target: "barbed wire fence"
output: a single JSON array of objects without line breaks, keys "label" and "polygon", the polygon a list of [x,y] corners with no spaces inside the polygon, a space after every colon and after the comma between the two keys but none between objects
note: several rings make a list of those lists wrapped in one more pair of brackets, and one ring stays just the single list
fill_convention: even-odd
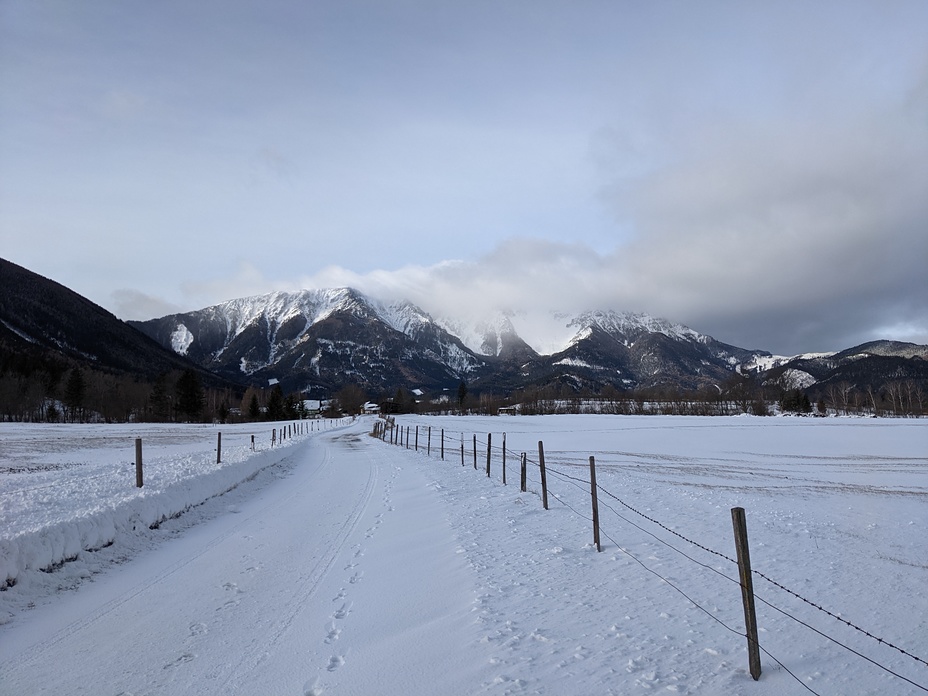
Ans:
[{"label": "barbed wire fence", "polygon": [[[545,454],[539,440],[539,457],[535,458],[524,451],[517,454],[521,470],[521,490],[542,497],[545,507],[549,497],[581,519],[593,523],[593,517],[547,486],[546,476],[583,491],[586,496],[591,496],[591,487],[597,492],[597,502],[611,513],[614,518],[638,530],[686,560],[737,586],[742,587],[742,581],[705,562],[701,561],[643,525],[648,523],[690,545],[728,564],[737,572],[738,560],[674,529],[669,525],[640,510],[597,482],[594,487],[590,480],[570,473],[551,464],[572,464],[562,456],[575,453],[556,452],[557,457],[544,460]],[[438,456],[449,462],[459,459],[461,465],[484,471],[480,464],[485,461],[485,475],[491,478],[493,453],[505,476],[507,461],[513,461],[515,452],[506,448],[506,434],[502,434],[501,444],[495,444],[490,433],[485,436],[442,428],[440,432],[440,447],[433,447],[430,425],[425,436],[427,448],[419,442],[419,426],[400,426],[393,417],[377,420],[371,435],[387,443],[432,456]],[[784,593],[861,636],[911,659],[915,663],[928,668],[928,659],[843,617],[839,611],[832,610],[756,569],[750,569],[751,576]],[[921,691],[928,692],[928,686],[904,675],[815,626],[755,591],[753,595],[758,602],[852,655],[867,662],[892,677],[903,681]],[[681,595],[692,605],[728,631],[751,642],[749,634],[732,626],[695,599],[675,582],[658,571],[621,544],[600,524],[597,531],[615,546],[618,551]],[[808,692],[818,694],[807,683],[762,645],[755,646]],[[454,449],[445,445],[449,441],[454,443]],[[928,673],[923,681],[928,683]]]}]

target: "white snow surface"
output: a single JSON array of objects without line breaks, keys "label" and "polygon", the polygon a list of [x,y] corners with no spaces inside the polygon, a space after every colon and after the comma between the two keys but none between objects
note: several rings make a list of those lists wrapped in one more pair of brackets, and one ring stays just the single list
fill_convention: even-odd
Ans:
[{"label": "white snow surface", "polygon": [[783,372],[782,378],[788,389],[804,389],[809,387],[816,383],[816,379],[809,373],[801,370],[793,369],[788,369]]},{"label": "white snow surface", "polygon": [[778,356],[774,355],[764,356],[757,356],[753,359],[745,363],[742,367],[747,370],[759,369],[764,371],[772,369],[791,361],[800,359],[807,360],[822,358],[828,358],[836,354],[835,352],[820,352],[818,353],[807,353],[790,356]]},{"label": "white snow surface", "polygon": [[642,313],[606,311],[596,311],[582,314],[572,321],[570,325],[580,327],[582,331],[592,325],[597,325],[609,333],[615,335],[623,335],[634,334],[643,332],[660,333],[672,338],[705,342],[707,337],[683,325]]},{"label": "white snow surface", "polygon": [[171,341],[172,349],[177,353],[181,355],[187,355],[190,346],[194,341],[194,336],[184,324],[179,323],[171,336]]},{"label": "white snow surface", "polygon": [[[393,696],[416,694],[916,694],[928,687],[928,457],[928,431],[922,420],[580,416],[514,417],[407,417],[399,417],[403,445],[368,437],[375,419],[327,423],[270,448],[270,424],[222,426],[223,463],[214,461],[218,426],[132,425],[67,426],[0,424],[0,563],[15,583],[0,593],[0,694],[375,694]],[[757,683],[749,675],[730,508],[746,509],[764,671]],[[591,542],[589,456],[596,458],[602,553]],[[146,486],[134,488],[134,437],[143,437]],[[538,442],[544,441],[549,509],[542,508]],[[527,452],[528,491],[519,492],[519,453]],[[501,479],[504,441],[507,482]]]}]

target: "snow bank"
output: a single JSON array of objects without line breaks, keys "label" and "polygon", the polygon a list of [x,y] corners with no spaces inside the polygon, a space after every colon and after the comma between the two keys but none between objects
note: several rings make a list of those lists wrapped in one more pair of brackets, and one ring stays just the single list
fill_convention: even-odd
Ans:
[{"label": "snow bank", "polygon": [[[288,457],[292,447],[310,435],[295,436],[273,446],[262,431],[259,446],[252,452],[250,440],[255,425],[223,426],[224,440],[221,463],[216,463],[216,427],[183,425],[141,427],[143,443],[144,487],[135,488],[134,437],[127,436],[125,426],[74,426],[69,432],[70,452],[55,452],[55,437],[37,437],[40,426],[3,424],[4,448],[0,468],[0,587],[10,587],[27,571],[51,571],[87,552],[94,552],[118,542],[120,538],[152,528],[234,488]],[[273,424],[260,425],[270,433]],[[145,446],[146,439],[155,445]]]}]

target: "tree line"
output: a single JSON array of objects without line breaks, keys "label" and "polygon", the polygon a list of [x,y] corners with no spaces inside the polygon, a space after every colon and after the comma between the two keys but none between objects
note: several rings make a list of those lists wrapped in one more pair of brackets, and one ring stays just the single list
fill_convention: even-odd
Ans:
[{"label": "tree line", "polygon": [[283,394],[279,385],[269,388],[248,387],[245,391],[205,386],[198,373],[192,370],[165,372],[151,382],[125,375],[117,375],[62,361],[54,364],[44,364],[38,369],[15,370],[0,362],[0,421],[81,423],[88,422],[230,422],[269,420],[294,420],[309,416],[300,394]]},{"label": "tree line", "polygon": [[[689,391],[669,386],[622,390],[610,384],[596,391],[564,382],[500,393],[485,386],[471,389],[465,381],[438,394],[422,395],[402,387],[390,394],[369,395],[360,385],[346,384],[326,401],[322,415],[333,417],[360,414],[368,400],[376,402],[383,413],[474,413],[479,414],[520,413],[524,415],[592,412],[618,414],[725,415],[741,414],[768,415],[776,411],[816,415],[838,414],[918,417],[926,415],[926,389],[920,381],[910,379],[896,380],[879,387],[858,388],[846,381],[803,389],[780,382],[758,382],[753,376],[735,374],[722,384]],[[135,377],[113,374],[70,362],[8,353],[0,357],[0,420],[41,422],[130,421],[163,422],[228,422],[299,419],[309,417],[303,393],[283,393],[279,384],[267,388],[249,387],[243,391],[204,386],[199,374],[192,370],[166,372],[150,383]]]}]

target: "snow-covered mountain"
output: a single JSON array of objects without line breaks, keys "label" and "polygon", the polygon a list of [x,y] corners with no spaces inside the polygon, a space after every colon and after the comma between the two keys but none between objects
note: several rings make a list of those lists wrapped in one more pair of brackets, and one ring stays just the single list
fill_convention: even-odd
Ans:
[{"label": "snow-covered mountain", "polygon": [[808,353],[790,357],[770,356],[746,362],[739,367],[740,372],[753,375],[766,382],[778,382],[791,388],[812,389],[819,393],[834,388],[845,390],[850,386],[861,391],[881,392],[888,383],[906,383],[906,388],[923,391],[928,384],[928,346],[903,342],[882,340],[869,342],[837,352],[821,353]]},{"label": "snow-covered mountain", "polygon": [[388,391],[413,382],[432,389],[457,384],[459,379],[484,366],[481,359],[438,325],[423,311],[408,303],[384,304],[349,288],[281,292],[233,300],[201,310],[143,322],[131,322],[136,328],[211,370],[241,381],[259,382],[277,380],[290,389],[319,389],[327,392],[353,382],[373,391]]},{"label": "snow-covered mountain", "polygon": [[521,390],[555,389],[567,395],[586,388],[595,394],[610,386],[622,390],[653,388],[670,392],[698,389],[745,392],[741,385],[772,386],[772,398],[783,388],[802,388],[814,399],[825,393],[856,394],[877,406],[904,388],[907,400],[921,403],[928,388],[928,346],[879,340],[837,352],[784,357],[727,345],[687,327],[645,314],[599,311],[570,316],[548,312],[504,313],[469,320],[436,318],[408,302],[382,302],[349,288],[284,292],[232,300],[206,309],[128,324],[57,283],[0,259],[0,367],[5,368],[7,405],[21,403],[26,384],[31,393],[45,393],[51,378],[76,364],[104,374],[130,374],[144,382],[170,372],[197,368],[206,385],[228,388],[280,382],[286,391],[314,391],[326,396],[346,385],[360,385],[371,397],[392,396],[398,388],[456,392],[461,379],[477,392],[505,395]]},{"label": "snow-covered mountain", "polygon": [[570,372],[564,377],[578,385],[594,388],[598,385],[611,384],[623,388],[657,387],[662,386],[689,389],[698,389],[725,382],[742,362],[755,359],[767,353],[747,350],[719,342],[688,327],[642,313],[598,311],[585,313],[571,320],[568,325],[577,331],[567,347],[551,356],[551,365]]},{"label": "snow-covered mountain", "polygon": [[191,313],[173,315],[133,325],[173,350],[229,378],[249,381],[278,380],[291,389],[315,388],[330,391],[350,382],[383,394],[404,385],[431,389],[453,389],[462,380],[505,392],[522,387],[557,384],[598,389],[607,383],[622,388],[662,385],[695,389],[727,379],[739,364],[768,354],[729,346],[681,325],[643,314],[596,311],[570,317],[552,314],[549,319],[566,338],[555,352],[543,356],[522,339],[516,327],[519,316],[502,313],[470,324],[450,319],[437,320],[409,302],[384,303],[349,288],[271,294],[234,300]]}]

